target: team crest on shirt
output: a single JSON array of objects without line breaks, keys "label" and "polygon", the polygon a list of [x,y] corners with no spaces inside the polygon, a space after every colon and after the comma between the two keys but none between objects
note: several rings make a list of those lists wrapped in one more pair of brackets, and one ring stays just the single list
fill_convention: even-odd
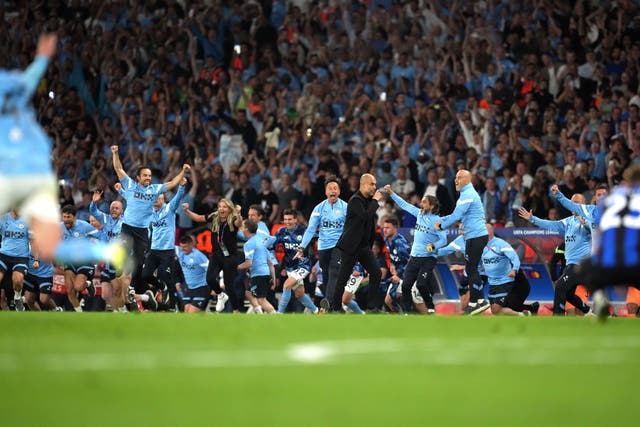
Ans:
[{"label": "team crest on shirt", "polygon": [[77,238],[78,236],[79,238],[79,232],[75,231],[73,234],[73,236]]},{"label": "team crest on shirt", "polygon": [[23,229],[24,228],[24,224],[18,224],[18,228]]},{"label": "team crest on shirt", "polygon": [[147,189],[146,192],[146,194],[151,194],[151,190],[149,189]]},{"label": "team crest on shirt", "polygon": [[301,241],[303,236],[302,235],[298,235],[297,238],[298,241]]},{"label": "team crest on shirt", "polygon": [[193,264],[194,260],[191,258],[187,261],[191,264]]},{"label": "team crest on shirt", "polygon": [[340,215],[341,214],[341,210],[340,209],[336,209],[335,212],[336,215]]}]

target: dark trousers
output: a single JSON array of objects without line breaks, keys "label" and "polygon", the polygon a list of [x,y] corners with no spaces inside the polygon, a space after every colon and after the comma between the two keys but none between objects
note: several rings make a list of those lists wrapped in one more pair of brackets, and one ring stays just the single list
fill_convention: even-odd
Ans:
[{"label": "dark trousers", "polygon": [[123,223],[121,229],[121,233],[124,238],[129,251],[130,256],[133,261],[133,267],[131,285],[135,289],[136,293],[141,294],[149,289],[145,282],[142,279],[142,268],[146,254],[150,246],[150,241],[148,236],[149,230],[146,228],[133,227]]},{"label": "dark trousers", "polygon": [[579,267],[575,264],[567,265],[560,278],[555,283],[553,311],[554,315],[565,315],[565,305],[567,301],[585,313],[589,312],[589,306],[584,303],[575,293],[576,287],[583,282],[583,275],[579,273]]},{"label": "dark trousers", "polygon": [[353,270],[354,265],[358,261],[364,269],[369,275],[369,285],[367,301],[367,309],[377,309],[382,305],[382,300],[380,290],[381,272],[371,248],[367,247],[364,248],[358,248],[355,253],[350,254],[343,251],[339,262],[340,266],[337,276],[335,294],[326,296],[330,302],[332,310],[339,310],[342,306],[342,296],[346,284]]},{"label": "dark trousers", "polygon": [[432,301],[431,280],[433,275],[433,271],[437,262],[437,258],[433,257],[410,257],[404,272],[402,286],[402,297],[403,309],[406,311],[412,311],[413,303],[411,289],[414,283],[426,303],[430,300]]},{"label": "dark trousers", "polygon": [[488,236],[486,235],[474,238],[466,239],[465,252],[465,256],[466,262],[465,267],[465,271],[467,275],[470,291],[470,302],[475,303],[480,300],[484,299],[484,286],[478,268],[482,255],[483,250],[488,241]]},{"label": "dark trousers", "polygon": [[217,294],[223,292],[219,282],[219,272],[223,270],[225,288],[225,292],[228,296],[233,310],[240,310],[243,301],[239,301],[236,293],[234,289],[234,284],[237,273],[237,256],[234,255],[226,256],[219,252],[213,252],[210,257],[209,264],[206,275],[206,280],[211,289]]},{"label": "dark trousers", "polygon": [[339,263],[342,251],[337,247],[318,251],[318,257],[322,273],[323,284],[324,288],[323,293],[329,301],[333,301],[336,290],[336,281],[338,274],[340,264]]},{"label": "dark trousers", "polygon": [[514,286],[505,299],[505,307],[511,308],[513,311],[521,312],[526,309],[528,309],[524,304],[529,295],[531,289],[528,280],[522,270],[518,270],[517,274],[514,281]]},{"label": "dark trousers", "polygon": [[[173,250],[150,250],[147,254],[142,269],[142,279],[145,283],[154,285],[158,290],[162,290],[166,287],[170,287],[170,282],[173,280],[172,267],[174,263],[175,251]],[[152,274],[157,270],[156,277]]]}]

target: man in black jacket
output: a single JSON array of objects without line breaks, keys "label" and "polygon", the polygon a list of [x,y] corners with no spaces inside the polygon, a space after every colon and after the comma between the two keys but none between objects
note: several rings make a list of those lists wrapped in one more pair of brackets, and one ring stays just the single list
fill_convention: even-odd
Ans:
[{"label": "man in black jacket", "polygon": [[342,253],[335,288],[327,290],[327,298],[332,310],[340,310],[342,294],[356,262],[360,261],[361,266],[369,273],[368,308],[376,311],[381,305],[380,283],[381,273],[372,250],[376,232],[376,212],[378,208],[378,202],[382,197],[382,193],[376,189],[376,178],[370,174],[364,174],[360,179],[360,188],[348,201],[346,220],[342,234],[336,246]]}]

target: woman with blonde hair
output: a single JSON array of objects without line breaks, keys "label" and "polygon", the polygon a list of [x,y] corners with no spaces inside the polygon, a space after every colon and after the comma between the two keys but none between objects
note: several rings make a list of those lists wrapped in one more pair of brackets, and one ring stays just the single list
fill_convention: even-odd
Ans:
[{"label": "woman with blonde hair", "polygon": [[[240,206],[235,206],[229,199],[223,198],[218,201],[217,210],[206,216],[191,211],[188,204],[182,204],[184,212],[195,222],[207,222],[212,232],[211,240],[212,250],[206,276],[207,283],[217,296],[216,312],[220,312],[224,310],[226,302],[230,301],[234,311],[239,310],[242,301],[238,301],[236,294],[233,290],[233,285],[237,272],[237,267],[239,263],[237,245],[237,232],[241,227],[243,220],[240,213]],[[225,291],[223,291],[219,281],[219,274],[222,270],[225,284]]]}]

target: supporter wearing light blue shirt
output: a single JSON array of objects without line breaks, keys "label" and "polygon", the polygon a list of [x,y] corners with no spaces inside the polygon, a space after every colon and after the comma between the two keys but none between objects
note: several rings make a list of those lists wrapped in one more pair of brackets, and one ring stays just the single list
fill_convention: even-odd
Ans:
[{"label": "supporter wearing light blue shirt", "polygon": [[309,222],[298,251],[300,257],[315,235],[318,235],[317,247],[319,260],[324,277],[323,287],[334,290],[339,267],[338,262],[340,258],[340,250],[335,247],[342,234],[347,215],[347,203],[340,198],[340,183],[337,177],[330,176],[325,179],[325,194],[327,198],[314,208],[310,217]]},{"label": "supporter wearing light blue shirt", "polygon": [[386,185],[384,189],[388,192],[399,207],[417,218],[414,234],[414,239],[411,249],[410,257],[405,269],[402,280],[402,302],[405,310],[409,311],[413,305],[411,290],[414,283],[426,303],[432,302],[433,298],[429,285],[437,260],[437,250],[447,244],[445,231],[435,231],[435,224],[440,221],[440,217],[435,214],[439,211],[439,203],[436,197],[430,196],[423,197],[420,202],[421,208],[412,205],[394,193],[390,185]]},{"label": "supporter wearing light blue shirt", "polygon": [[245,260],[238,267],[239,271],[249,269],[250,281],[250,289],[263,311],[269,313],[274,313],[275,309],[267,299],[271,281],[270,267],[268,246],[272,246],[276,239],[272,236],[265,241],[262,236],[257,234],[258,225],[253,221],[248,219],[243,222],[243,231],[246,239],[248,239],[244,246],[244,250]]},{"label": "supporter wearing light blue shirt", "polygon": [[109,213],[104,212],[98,208],[97,203],[100,199],[101,192],[94,192],[93,200],[90,204],[89,209],[90,213],[99,223],[103,225],[103,230],[106,234],[107,241],[118,239],[121,233],[121,229],[124,219],[122,214],[124,210],[122,202],[118,200],[113,201],[110,206]]},{"label": "supporter wearing light blue shirt", "polygon": [[482,264],[484,268],[484,272],[488,279],[489,289],[489,294],[490,298],[498,298],[507,295],[492,293],[491,287],[507,283],[513,282],[517,271],[520,267],[520,261],[514,249],[504,240],[494,236],[487,244],[484,249],[482,256]]},{"label": "supporter wearing light blue shirt", "polygon": [[152,175],[149,167],[142,167],[138,169],[135,182],[128,176],[123,167],[118,153],[119,149],[116,145],[111,147],[114,169],[118,178],[122,184],[126,206],[122,228],[122,235],[128,239],[132,261],[133,271],[126,271],[132,274],[131,284],[140,294],[146,289],[142,279],[142,267],[145,255],[150,246],[148,228],[152,217],[154,204],[159,194],[172,190],[181,182],[186,172],[190,171],[190,166],[185,163],[177,175],[167,183],[159,184],[151,184]]},{"label": "supporter wearing light blue shirt", "polygon": [[154,211],[151,221],[152,231],[151,250],[173,250],[175,245],[176,233],[176,213],[181,202],[184,191],[184,185],[179,185],[177,192],[169,203],[165,203],[165,195],[159,195],[154,207]]},{"label": "supporter wearing light blue shirt", "polygon": [[[575,215],[557,221],[543,220],[533,215],[531,211],[521,208],[518,215],[529,221],[534,225],[546,229],[564,233],[566,266],[562,274],[555,283],[553,315],[565,315],[565,305],[567,300],[585,314],[590,311],[590,307],[581,300],[575,293],[576,287],[584,282],[584,278],[579,266],[580,262],[591,255],[592,247],[592,224],[588,219]],[[582,194],[575,194],[571,200],[578,205],[586,203]]]},{"label": "supporter wearing light blue shirt", "polygon": [[482,251],[488,240],[488,234],[486,226],[484,208],[480,197],[471,183],[471,175],[468,170],[462,169],[456,173],[455,182],[456,189],[460,194],[453,213],[442,218],[441,223],[436,223],[436,229],[443,229],[448,228],[458,221],[462,222],[462,230],[465,236],[465,247],[466,259],[465,270],[470,284],[470,301],[465,313],[471,315],[478,314],[489,308],[490,304],[484,300],[483,286],[477,266],[480,262]]},{"label": "supporter wearing light blue shirt", "polygon": [[28,258],[29,254],[30,234],[27,223],[13,211],[4,214],[0,220],[0,233],[1,237],[0,254],[11,257],[22,258]]},{"label": "supporter wearing light blue shirt", "polygon": [[174,248],[183,272],[185,283],[188,289],[193,289],[205,287],[207,286],[206,277],[206,273],[209,261],[206,256],[192,245],[191,246],[181,244],[181,245]]}]

